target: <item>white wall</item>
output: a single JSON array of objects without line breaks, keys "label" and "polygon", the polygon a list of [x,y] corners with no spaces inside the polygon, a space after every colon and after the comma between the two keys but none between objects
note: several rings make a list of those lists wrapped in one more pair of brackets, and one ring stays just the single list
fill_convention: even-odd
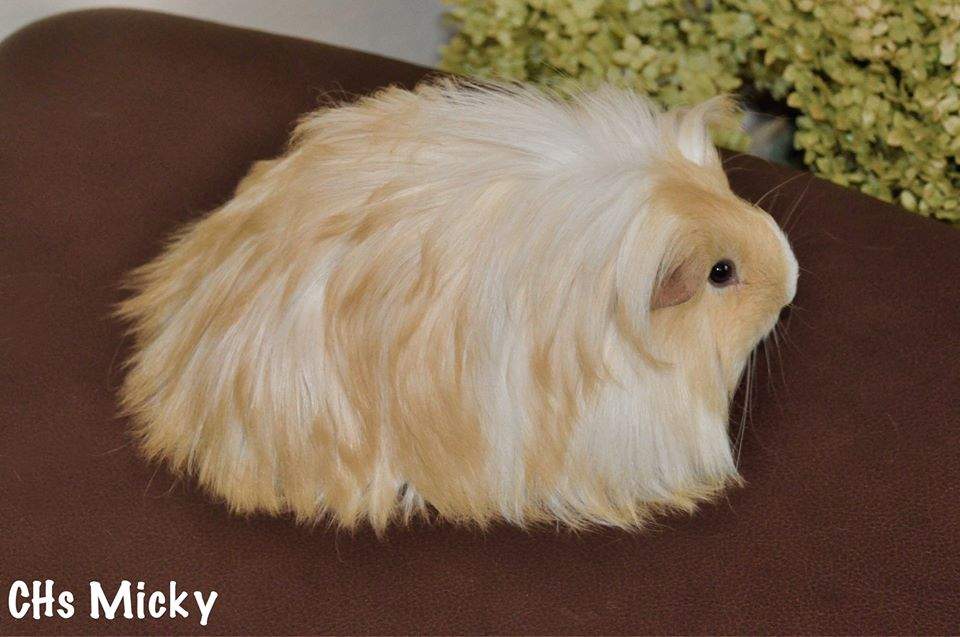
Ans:
[{"label": "white wall", "polygon": [[111,6],[142,8],[195,17],[218,22],[300,37],[373,52],[429,66],[435,66],[438,60],[438,47],[447,39],[448,34],[441,20],[443,8],[438,0],[0,0],[0,39],[28,23],[48,15],[83,8]]}]

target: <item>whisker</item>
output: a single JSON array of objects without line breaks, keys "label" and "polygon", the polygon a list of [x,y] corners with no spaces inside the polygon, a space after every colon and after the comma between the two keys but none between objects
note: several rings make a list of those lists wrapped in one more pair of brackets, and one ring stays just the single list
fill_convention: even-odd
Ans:
[{"label": "whisker", "polygon": [[153,481],[157,475],[160,469],[159,464],[155,469],[144,490],[143,495],[144,498],[148,497],[148,494]]},{"label": "whisker", "polygon": [[753,377],[755,373],[756,353],[754,350],[748,357],[746,377],[745,382],[744,397],[742,409],[740,427],[735,444],[735,466],[739,467],[740,465],[746,430],[750,416],[750,409],[753,387]]},{"label": "whisker", "polygon": [[785,344],[793,348],[797,353],[802,355],[803,351],[799,347],[790,337],[787,331],[785,329],[782,335],[784,344]]},{"label": "whisker", "polygon": [[752,352],[748,362],[747,374],[741,418],[741,425],[737,445],[736,463],[739,468],[741,462],[742,452],[745,439],[746,429],[748,424],[749,414],[750,399],[752,391],[752,379],[753,375],[752,371],[756,355]]},{"label": "whisker", "polygon": [[[749,155],[744,152],[739,152],[722,160],[720,165],[724,165],[728,162],[733,161],[741,157]],[[744,169],[743,167],[739,167],[740,169]]]},{"label": "whisker", "polygon": [[802,213],[794,215],[798,210],[802,210],[800,204],[806,195],[814,177],[811,173],[807,173],[809,178],[804,186],[803,190],[799,196],[791,209],[787,214],[782,224],[785,233],[788,234],[794,229],[789,225],[792,218],[795,227]]},{"label": "whisker", "polygon": [[128,442],[109,450],[94,455],[94,457],[103,457],[117,452],[131,445],[133,441],[128,441]]},{"label": "whisker", "polygon": [[772,382],[772,374],[770,362],[769,343],[770,333],[763,340],[762,346],[764,353],[765,359],[768,375],[768,382]]},{"label": "whisker", "polygon": [[[787,391],[787,387],[785,369],[783,362],[782,354],[779,336],[781,325],[775,325],[773,330],[774,340],[777,350],[777,357],[780,369],[781,379],[785,392]],[[784,339],[786,337],[784,331]]]},{"label": "whisker", "polygon": [[760,207],[762,201],[771,194],[777,191],[798,178],[810,174],[805,172],[800,172],[786,179],[779,184],[773,187],[765,193],[760,198],[753,202],[754,205]]},{"label": "whisker", "polygon": [[793,318],[794,312],[793,310],[801,310],[802,308],[792,303],[788,307],[791,309],[784,324],[780,324],[783,330],[779,333],[783,338],[783,342],[787,345],[792,347],[799,354],[803,355],[803,351],[791,338],[789,333]]},{"label": "whisker", "polygon": [[[797,319],[803,326],[811,329],[815,329],[810,323],[803,319],[803,317],[798,313],[797,315],[796,313]],[[794,308],[797,309],[801,309],[799,308]],[[793,312],[790,313],[793,314]]]}]

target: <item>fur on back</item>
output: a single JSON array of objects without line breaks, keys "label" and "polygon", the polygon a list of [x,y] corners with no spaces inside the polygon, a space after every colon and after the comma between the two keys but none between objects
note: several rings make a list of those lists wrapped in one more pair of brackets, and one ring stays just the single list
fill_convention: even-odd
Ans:
[{"label": "fur on back", "polygon": [[[689,303],[655,310],[651,302],[676,262],[687,262],[711,229],[696,232],[703,209],[686,210],[685,194],[715,202],[733,201],[707,133],[707,122],[725,108],[720,101],[665,115],[637,95],[606,88],[565,102],[524,87],[478,86],[443,80],[411,91],[391,88],[353,104],[318,111],[301,120],[285,156],[257,164],[227,204],[179,233],[160,257],[133,273],[134,294],[120,307],[137,340],[121,396],[146,454],[190,474],[239,512],[291,512],[304,522],[326,519],[347,527],[365,520],[378,530],[429,510],[456,522],[506,521],[638,526],[666,507],[689,508],[737,477],[727,434],[728,404],[748,354],[792,291],[750,308],[738,301],[745,333],[718,344],[706,288]],[[772,239],[748,250],[788,251],[772,223],[756,221]]]}]

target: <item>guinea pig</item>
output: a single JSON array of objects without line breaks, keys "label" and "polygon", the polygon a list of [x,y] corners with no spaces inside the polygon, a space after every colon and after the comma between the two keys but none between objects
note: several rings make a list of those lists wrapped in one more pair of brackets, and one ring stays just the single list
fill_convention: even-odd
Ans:
[{"label": "guinea pig", "polygon": [[750,354],[794,296],[799,269],[785,236],[769,215],[732,194],[707,129],[730,108],[724,98],[665,113],[637,94],[607,87],[562,99],[528,87],[438,80],[411,91],[392,87],[348,105],[319,110],[300,120],[284,156],[257,164],[225,205],[179,232],[160,256],[131,274],[132,295],[118,308],[135,339],[120,397],[144,454],[189,475],[237,512],[278,514],[345,527],[368,524],[378,532],[416,517],[482,525],[497,520],[523,526],[551,523],[577,528],[607,525],[638,530],[665,509],[688,510],[739,479],[728,433],[728,410]]}]

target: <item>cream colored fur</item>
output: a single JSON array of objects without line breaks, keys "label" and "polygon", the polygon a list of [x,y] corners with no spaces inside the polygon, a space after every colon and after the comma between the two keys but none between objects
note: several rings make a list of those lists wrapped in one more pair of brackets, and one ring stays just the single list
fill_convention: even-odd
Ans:
[{"label": "cream colored fur", "polygon": [[[768,216],[731,194],[706,128],[726,107],[722,100],[665,115],[637,95],[607,88],[564,102],[523,87],[480,86],[444,81],[409,91],[391,88],[352,105],[318,111],[302,120],[284,157],[257,164],[230,202],[180,233],[162,255],[133,274],[134,295],[120,307],[137,340],[121,396],[146,453],[190,474],[239,512],[291,512],[302,521],[330,520],[347,527],[366,520],[377,530],[431,509],[447,520],[481,523],[500,518],[520,525],[546,521],[638,527],[663,508],[688,508],[738,478],[727,433],[728,406],[750,352],[794,294],[798,267],[782,234]],[[712,264],[723,257],[736,263],[739,282],[717,289],[707,279]]]}]

